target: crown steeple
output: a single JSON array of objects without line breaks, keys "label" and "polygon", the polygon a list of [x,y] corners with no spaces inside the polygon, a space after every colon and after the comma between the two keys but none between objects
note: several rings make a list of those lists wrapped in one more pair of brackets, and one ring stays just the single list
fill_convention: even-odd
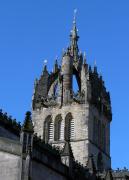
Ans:
[{"label": "crown steeple", "polygon": [[[90,170],[89,174],[95,173],[95,169],[102,171],[110,168],[111,163],[110,152],[110,122],[112,118],[110,96],[105,86],[102,78],[99,74],[97,70],[96,61],[93,68],[88,65],[86,55],[82,53],[78,47],[78,38],[79,40],[78,32],[76,24],[76,14],[77,10],[74,10],[74,15],[72,29],[70,36],[70,42],[66,50],[63,50],[62,57],[58,60],[62,63],[57,62],[57,58],[56,58],[53,70],[53,72],[49,72],[45,66],[43,73],[40,78],[36,84],[33,99],[33,121],[35,124],[35,132],[40,136],[42,133],[45,142],[47,138],[47,143],[58,146],[60,148],[63,146],[65,141],[70,141],[65,143],[65,144],[61,158],[64,164],[69,164],[74,166],[77,163],[72,164],[72,160],[71,156],[75,156],[75,160],[77,160],[85,166],[88,159],[87,165]],[[93,153],[96,167],[94,167],[93,159],[91,155]],[[59,114],[62,117],[57,118]],[[44,65],[48,62],[45,60]],[[38,120],[42,118],[42,122]],[[73,148],[73,155],[71,150]]]}]

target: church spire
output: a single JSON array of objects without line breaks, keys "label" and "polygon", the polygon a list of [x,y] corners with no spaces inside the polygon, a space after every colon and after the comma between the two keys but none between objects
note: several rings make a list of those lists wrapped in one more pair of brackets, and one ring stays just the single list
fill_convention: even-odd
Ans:
[{"label": "church spire", "polygon": [[71,54],[74,58],[74,61],[77,61],[78,57],[78,53],[79,49],[78,51],[78,46],[77,42],[79,38],[79,37],[77,33],[78,29],[77,31],[76,22],[76,15],[77,11],[75,8],[74,12],[73,27],[71,31],[70,37],[71,43],[70,47],[71,49]]}]

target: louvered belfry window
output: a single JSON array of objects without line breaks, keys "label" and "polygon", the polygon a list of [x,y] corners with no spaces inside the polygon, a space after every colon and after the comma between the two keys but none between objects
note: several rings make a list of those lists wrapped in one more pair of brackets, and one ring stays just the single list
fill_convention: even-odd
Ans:
[{"label": "louvered belfry window", "polygon": [[45,119],[44,126],[44,136],[43,134],[44,138],[44,139],[46,143],[53,140],[53,122],[51,116],[50,115],[46,117],[48,118]]},{"label": "louvered belfry window", "polygon": [[55,120],[55,124],[54,128],[55,126],[54,133],[54,137],[55,141],[63,140],[64,138],[64,124],[62,120],[62,116],[60,114],[56,116]]}]

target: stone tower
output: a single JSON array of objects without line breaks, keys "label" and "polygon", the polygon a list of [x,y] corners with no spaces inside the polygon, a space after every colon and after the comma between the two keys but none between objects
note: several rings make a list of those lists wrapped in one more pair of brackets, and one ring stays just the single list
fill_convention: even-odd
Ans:
[{"label": "stone tower", "polygon": [[[66,141],[70,142],[75,160],[76,160],[85,165],[86,165],[89,157],[93,156],[96,167],[100,170],[107,169],[111,168],[110,147],[110,123],[112,119],[110,96],[105,87],[104,82],[101,75],[98,74],[96,64],[93,69],[87,64],[86,56],[79,52],[78,43],[79,36],[78,36],[75,18],[74,18],[72,30],[70,36],[70,44],[68,48],[63,53],[61,60],[61,66],[59,65],[57,60],[55,61],[54,68],[53,72],[49,73],[45,64],[44,66],[42,74],[39,79],[35,81],[34,93],[32,103],[32,118],[34,125],[34,130],[37,134],[43,138],[45,142],[57,146],[62,149]],[[74,91],[73,85],[75,78],[78,86],[76,91]]]}]

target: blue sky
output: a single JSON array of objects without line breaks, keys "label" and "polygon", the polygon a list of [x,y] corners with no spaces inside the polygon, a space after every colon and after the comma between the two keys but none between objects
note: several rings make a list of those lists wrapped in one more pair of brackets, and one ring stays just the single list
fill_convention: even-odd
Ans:
[{"label": "blue sky", "polygon": [[121,167],[121,168],[125,166],[129,168],[129,120],[128,116],[129,108],[129,32],[129,0],[61,0],[41,0],[35,1],[37,0],[1,0],[0,3],[0,107],[19,121],[23,121],[25,112],[30,109],[33,90],[34,79],[40,76],[42,70],[44,58],[48,60],[48,64],[49,70],[51,70],[56,56],[61,57],[62,49],[67,47],[69,43],[69,34],[72,27],[73,11],[76,7],[78,9],[77,18],[77,24],[80,38],[79,41],[79,47],[81,51],[86,51],[88,63],[93,66],[95,58],[97,62],[98,71],[101,71],[107,88],[111,94],[113,114],[113,120],[111,124],[111,150],[112,164],[113,168]]}]

